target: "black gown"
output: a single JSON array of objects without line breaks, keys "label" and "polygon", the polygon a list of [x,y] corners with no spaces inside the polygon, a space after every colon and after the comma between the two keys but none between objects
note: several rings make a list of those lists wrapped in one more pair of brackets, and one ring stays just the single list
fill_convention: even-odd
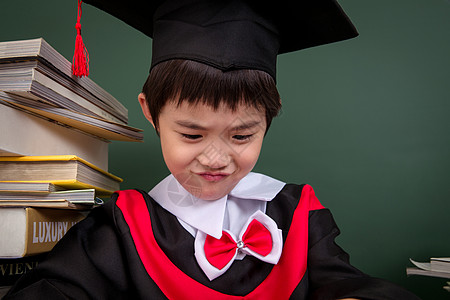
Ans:
[{"label": "black gown", "polygon": [[43,262],[31,272],[23,276],[3,299],[201,299],[336,299],[349,297],[372,300],[386,300],[419,299],[407,290],[381,279],[372,278],[350,265],[348,256],[334,241],[339,231],[329,210],[322,207],[310,186],[287,184],[267,206],[266,212],[277,224],[283,234],[283,252],[278,264],[274,266],[250,256],[234,261],[229,270],[211,282],[199,267],[194,256],[194,237],[184,229],[175,216],[166,211],[145,192],[136,190],[122,191],[113,195],[111,201],[101,207],[94,209],[86,219],[74,226],[54,248]]}]

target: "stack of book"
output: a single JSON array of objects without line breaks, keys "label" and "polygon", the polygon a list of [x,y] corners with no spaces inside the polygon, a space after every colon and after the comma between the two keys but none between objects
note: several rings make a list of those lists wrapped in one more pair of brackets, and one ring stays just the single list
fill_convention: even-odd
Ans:
[{"label": "stack of book", "polygon": [[128,111],[120,102],[90,79],[86,77],[79,78],[71,74],[71,63],[41,38],[28,40],[0,42],[0,249],[0,295],[21,275],[31,270],[68,230],[73,225],[84,218],[90,209],[103,203],[100,197],[109,195],[120,187],[122,179],[108,172],[108,147],[111,141],[143,141],[142,130],[128,126]]}]

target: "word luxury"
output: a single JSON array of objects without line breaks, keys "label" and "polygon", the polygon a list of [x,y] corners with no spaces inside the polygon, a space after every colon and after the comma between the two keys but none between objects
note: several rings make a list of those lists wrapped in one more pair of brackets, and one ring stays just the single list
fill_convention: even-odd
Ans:
[{"label": "word luxury", "polygon": [[32,243],[36,244],[37,243],[46,243],[51,242],[53,243],[58,241],[65,235],[69,228],[70,228],[78,222],[33,222],[33,238]]}]

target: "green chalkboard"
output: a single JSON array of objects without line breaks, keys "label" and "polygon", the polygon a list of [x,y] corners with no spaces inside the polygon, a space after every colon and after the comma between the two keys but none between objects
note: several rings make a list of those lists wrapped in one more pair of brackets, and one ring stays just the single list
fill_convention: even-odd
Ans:
[{"label": "green chalkboard", "polygon": [[[450,0],[353,1],[341,0],[341,4],[358,29],[360,36],[355,39],[279,56],[277,80],[283,104],[282,114],[274,121],[265,141],[260,159],[255,170],[287,182],[311,184],[322,203],[331,209],[342,232],[337,242],[351,254],[352,263],[367,273],[391,280],[409,289],[425,300],[449,299],[450,294],[443,289],[445,279],[425,277],[407,277],[405,270],[410,264],[408,259],[427,260],[431,256],[450,256],[450,75]],[[152,41],[123,23],[88,5],[84,5],[82,20],[82,34],[90,55],[91,78],[117,98],[129,109],[129,124],[145,130],[145,143],[113,142],[110,146],[109,171],[125,179],[122,189],[137,187],[148,190],[168,174],[162,158],[157,136],[141,113],[137,98],[149,70]],[[42,37],[70,60],[74,48],[77,1],[46,0],[40,1],[15,0],[1,2],[0,41]]]}]

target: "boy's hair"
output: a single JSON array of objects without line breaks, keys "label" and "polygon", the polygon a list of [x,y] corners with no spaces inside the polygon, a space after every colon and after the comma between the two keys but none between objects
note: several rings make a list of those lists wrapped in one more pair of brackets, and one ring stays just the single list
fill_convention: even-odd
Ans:
[{"label": "boy's hair", "polygon": [[264,109],[266,118],[267,131],[273,118],[278,115],[281,108],[280,97],[274,79],[264,71],[244,69],[224,72],[208,65],[190,60],[173,59],[163,62],[153,67],[143,87],[142,91],[146,98],[155,127],[158,133],[158,127],[159,114],[166,103],[171,99],[177,99],[178,106],[185,101],[191,104],[201,103],[210,106],[214,109],[218,109],[220,105],[224,104],[235,112],[239,104],[247,105],[259,109]]}]

